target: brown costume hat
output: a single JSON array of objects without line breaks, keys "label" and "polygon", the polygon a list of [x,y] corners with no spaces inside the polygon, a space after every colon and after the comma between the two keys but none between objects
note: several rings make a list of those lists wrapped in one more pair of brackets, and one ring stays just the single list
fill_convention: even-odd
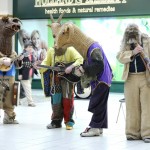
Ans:
[{"label": "brown costume hat", "polygon": [[17,18],[10,18],[6,16],[4,18],[3,16],[1,20],[0,18],[0,52],[5,55],[10,56],[12,52],[12,36],[17,33],[20,29],[21,28],[20,23],[21,21]]}]

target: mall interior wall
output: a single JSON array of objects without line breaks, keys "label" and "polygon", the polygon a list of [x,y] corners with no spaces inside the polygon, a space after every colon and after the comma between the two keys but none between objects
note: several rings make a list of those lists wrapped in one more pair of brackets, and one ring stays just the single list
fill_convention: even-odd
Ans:
[{"label": "mall interior wall", "polygon": [[[98,5],[100,6],[104,6],[104,8],[100,10],[105,10],[111,9],[109,10],[113,12],[106,13],[108,12],[101,13],[97,12],[98,13],[83,13],[83,11],[89,9],[89,11],[93,11],[92,9],[96,10],[94,11],[99,11],[100,9],[95,5],[91,6],[89,6],[90,8],[85,7],[84,9],[79,7],[76,9],[73,8],[72,10],[80,12],[78,14],[72,13],[67,13],[66,16],[67,17],[71,20],[71,18],[82,17],[94,17],[104,17],[102,16],[108,17],[112,17],[123,16],[126,18],[129,16],[140,16],[138,17],[146,15],[145,16],[150,14],[149,9],[150,2],[149,0],[145,0],[143,1],[141,6],[141,1],[139,0],[116,0],[116,2],[120,2],[122,4],[118,4],[120,5],[114,3],[113,5],[109,4],[109,6],[105,5]],[[49,13],[49,8],[50,4],[45,3],[49,1],[37,0],[0,0],[0,17],[4,15],[14,16],[19,18],[22,19],[42,19],[49,18],[49,14],[45,14],[45,13]],[[111,92],[124,92],[124,82],[122,81],[113,81],[111,88]],[[40,89],[42,88],[40,79],[33,79],[33,81],[32,88],[36,89]],[[18,49],[17,37],[16,35],[15,42],[15,49],[18,53],[17,47]],[[66,8],[67,4],[61,6],[58,10],[67,10]],[[60,15],[58,14],[54,14],[54,18],[55,16],[56,18]],[[56,9],[57,7],[58,6],[54,4]],[[28,7],[28,11],[26,11],[27,6]],[[43,7],[47,5],[47,7]],[[115,10],[116,8],[116,11],[112,11]],[[43,2],[44,4],[41,3]]]},{"label": "mall interior wall", "polygon": [[13,0],[0,0],[0,17],[4,15],[7,15],[12,16],[13,14]]}]

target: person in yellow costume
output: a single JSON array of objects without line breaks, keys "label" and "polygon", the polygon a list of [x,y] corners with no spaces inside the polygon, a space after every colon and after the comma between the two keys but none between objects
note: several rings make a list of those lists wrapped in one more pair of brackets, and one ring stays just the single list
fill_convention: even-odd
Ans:
[{"label": "person in yellow costume", "polygon": [[[61,128],[62,126],[62,121],[64,118],[64,122],[66,126],[66,129],[69,130],[73,129],[74,122],[73,118],[74,108],[74,86],[73,82],[69,82],[69,81],[63,78],[57,76],[58,74],[58,72],[49,71],[52,72],[51,73],[51,82],[50,80],[51,86],[51,101],[52,111],[51,120],[50,124],[47,125],[47,129]],[[65,73],[69,75],[76,66],[81,66],[79,65],[83,64],[83,58],[74,47],[69,47],[66,49],[58,49],[50,48],[47,52],[46,58],[43,61],[41,65],[44,65],[53,67],[58,63],[66,63],[64,64],[72,63],[67,67],[65,69]],[[42,83],[44,89],[44,77],[45,73],[50,70],[44,68],[40,68],[40,72],[42,76]],[[78,74],[80,77],[80,72],[78,69]]]}]

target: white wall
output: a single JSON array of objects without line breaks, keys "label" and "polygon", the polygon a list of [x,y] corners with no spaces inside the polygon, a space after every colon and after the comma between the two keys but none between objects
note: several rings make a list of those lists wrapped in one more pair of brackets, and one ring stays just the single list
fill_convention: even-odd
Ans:
[{"label": "white wall", "polygon": [[13,0],[0,0],[0,16],[5,15],[12,15],[13,13]]},{"label": "white wall", "polygon": [[[7,15],[12,16],[13,14],[13,0],[0,0],[0,18],[5,15]],[[14,44],[15,43],[14,40],[15,41],[13,36],[13,46],[12,45],[13,51],[15,49]]]}]

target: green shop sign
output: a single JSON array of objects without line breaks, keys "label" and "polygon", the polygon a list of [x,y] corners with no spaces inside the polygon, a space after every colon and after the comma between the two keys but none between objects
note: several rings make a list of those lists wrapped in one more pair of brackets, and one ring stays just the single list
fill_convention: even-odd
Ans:
[{"label": "green shop sign", "polygon": [[101,17],[122,16],[130,16],[128,15],[135,16],[146,15],[150,15],[150,0],[14,0],[13,3],[13,7],[14,13],[13,11],[14,16],[18,17],[22,19],[44,19],[49,18],[49,14],[52,13],[54,17],[58,17],[59,15],[65,11],[65,17],[71,18],[78,17]]}]

